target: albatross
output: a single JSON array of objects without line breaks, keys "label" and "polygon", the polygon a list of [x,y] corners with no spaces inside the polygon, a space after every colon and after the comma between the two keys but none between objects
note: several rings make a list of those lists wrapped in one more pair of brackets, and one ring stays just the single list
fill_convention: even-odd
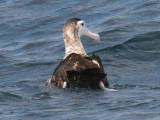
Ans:
[{"label": "albatross", "polygon": [[66,24],[64,25],[63,30],[63,35],[65,46],[65,55],[63,59],[60,63],[55,69],[51,78],[47,80],[46,85],[48,86],[52,85],[57,86],[64,88],[71,87],[79,87],[96,88],[100,88],[104,89],[108,91],[114,91],[111,89],[105,87],[109,87],[109,82],[104,71],[104,69],[101,60],[99,56],[93,54],[90,58],[87,54],[82,44],[81,39],[80,41],[81,36],[86,36],[90,38],[95,40],[100,41],[100,37],[99,35],[88,30],[84,21],[78,18],[73,18],[69,20],[68,20]]}]

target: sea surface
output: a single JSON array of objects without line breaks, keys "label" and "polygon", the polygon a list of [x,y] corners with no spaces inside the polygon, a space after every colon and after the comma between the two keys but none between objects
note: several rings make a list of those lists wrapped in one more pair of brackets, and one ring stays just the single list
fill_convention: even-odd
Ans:
[{"label": "sea surface", "polygon": [[[80,0],[0,0],[0,120],[160,120],[160,0]],[[88,55],[96,54],[101,57],[105,71],[110,82],[110,87],[119,91],[116,92],[110,92],[99,89],[71,88],[64,89],[56,87],[49,87],[45,86],[46,79],[50,78],[55,68],[64,56],[64,43],[62,33],[63,26],[67,20],[74,17],[82,18],[86,23],[87,27],[93,32],[98,33],[101,37],[101,42],[99,43],[83,36],[81,39]]]}]

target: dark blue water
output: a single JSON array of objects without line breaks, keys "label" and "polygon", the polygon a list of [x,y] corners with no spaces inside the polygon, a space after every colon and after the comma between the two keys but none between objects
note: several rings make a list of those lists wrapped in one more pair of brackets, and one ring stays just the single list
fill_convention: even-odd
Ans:
[{"label": "dark blue water", "polygon": [[[108,0],[74,1],[70,0],[66,1],[42,0],[1,0],[0,3],[0,120],[49,120],[62,119],[73,120],[78,119],[121,120],[160,120],[160,0]],[[94,53],[100,56],[103,62],[104,68],[108,75],[111,87],[118,90],[118,92],[109,92],[101,90],[74,88],[63,89],[55,87],[46,87],[45,84],[46,80],[50,77],[55,68],[62,59],[64,55],[64,44],[62,34],[62,29],[65,22],[69,19],[75,17],[83,19],[86,23],[88,28],[92,31],[100,34],[101,38],[100,44],[93,40],[83,37],[82,40],[84,46],[88,54],[91,55]]]}]

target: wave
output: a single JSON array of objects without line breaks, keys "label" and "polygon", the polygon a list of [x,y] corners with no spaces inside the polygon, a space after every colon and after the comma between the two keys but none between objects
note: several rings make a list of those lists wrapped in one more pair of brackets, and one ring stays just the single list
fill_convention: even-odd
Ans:
[{"label": "wave", "polygon": [[[95,51],[94,52],[94,53],[105,52],[105,51],[112,54],[114,53],[119,54],[117,53],[122,53],[127,54],[127,55],[131,53],[136,55],[137,54],[160,54],[159,45],[160,47],[160,31],[153,31],[155,32],[150,32],[142,34],[140,34],[136,35],[129,39],[125,41],[126,40],[119,41],[121,42],[116,42],[115,44],[115,46],[113,43],[113,46],[109,46],[108,48],[108,46],[101,49],[99,49]],[[116,43],[120,43],[118,44],[116,44]]]},{"label": "wave", "polygon": [[0,101],[3,102],[17,102],[22,100],[23,98],[21,96],[7,92],[0,91]]},{"label": "wave", "polygon": [[14,64],[15,66],[28,67],[42,66],[43,66],[47,65],[45,66],[53,65],[59,61],[56,62],[54,61],[52,62],[31,62],[27,63],[29,62],[25,63],[22,63]]},{"label": "wave", "polygon": [[37,42],[29,43],[23,46],[21,49],[24,50],[35,48],[38,48],[36,47],[40,48],[46,45],[52,43],[48,41],[43,41],[41,42]]}]

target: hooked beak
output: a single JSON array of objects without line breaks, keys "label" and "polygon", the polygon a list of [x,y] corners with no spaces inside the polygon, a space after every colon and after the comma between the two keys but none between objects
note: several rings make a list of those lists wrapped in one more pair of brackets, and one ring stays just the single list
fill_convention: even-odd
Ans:
[{"label": "hooked beak", "polygon": [[99,42],[100,42],[100,36],[98,34],[94,33],[93,33],[86,28],[86,32],[85,36],[86,36]]}]

